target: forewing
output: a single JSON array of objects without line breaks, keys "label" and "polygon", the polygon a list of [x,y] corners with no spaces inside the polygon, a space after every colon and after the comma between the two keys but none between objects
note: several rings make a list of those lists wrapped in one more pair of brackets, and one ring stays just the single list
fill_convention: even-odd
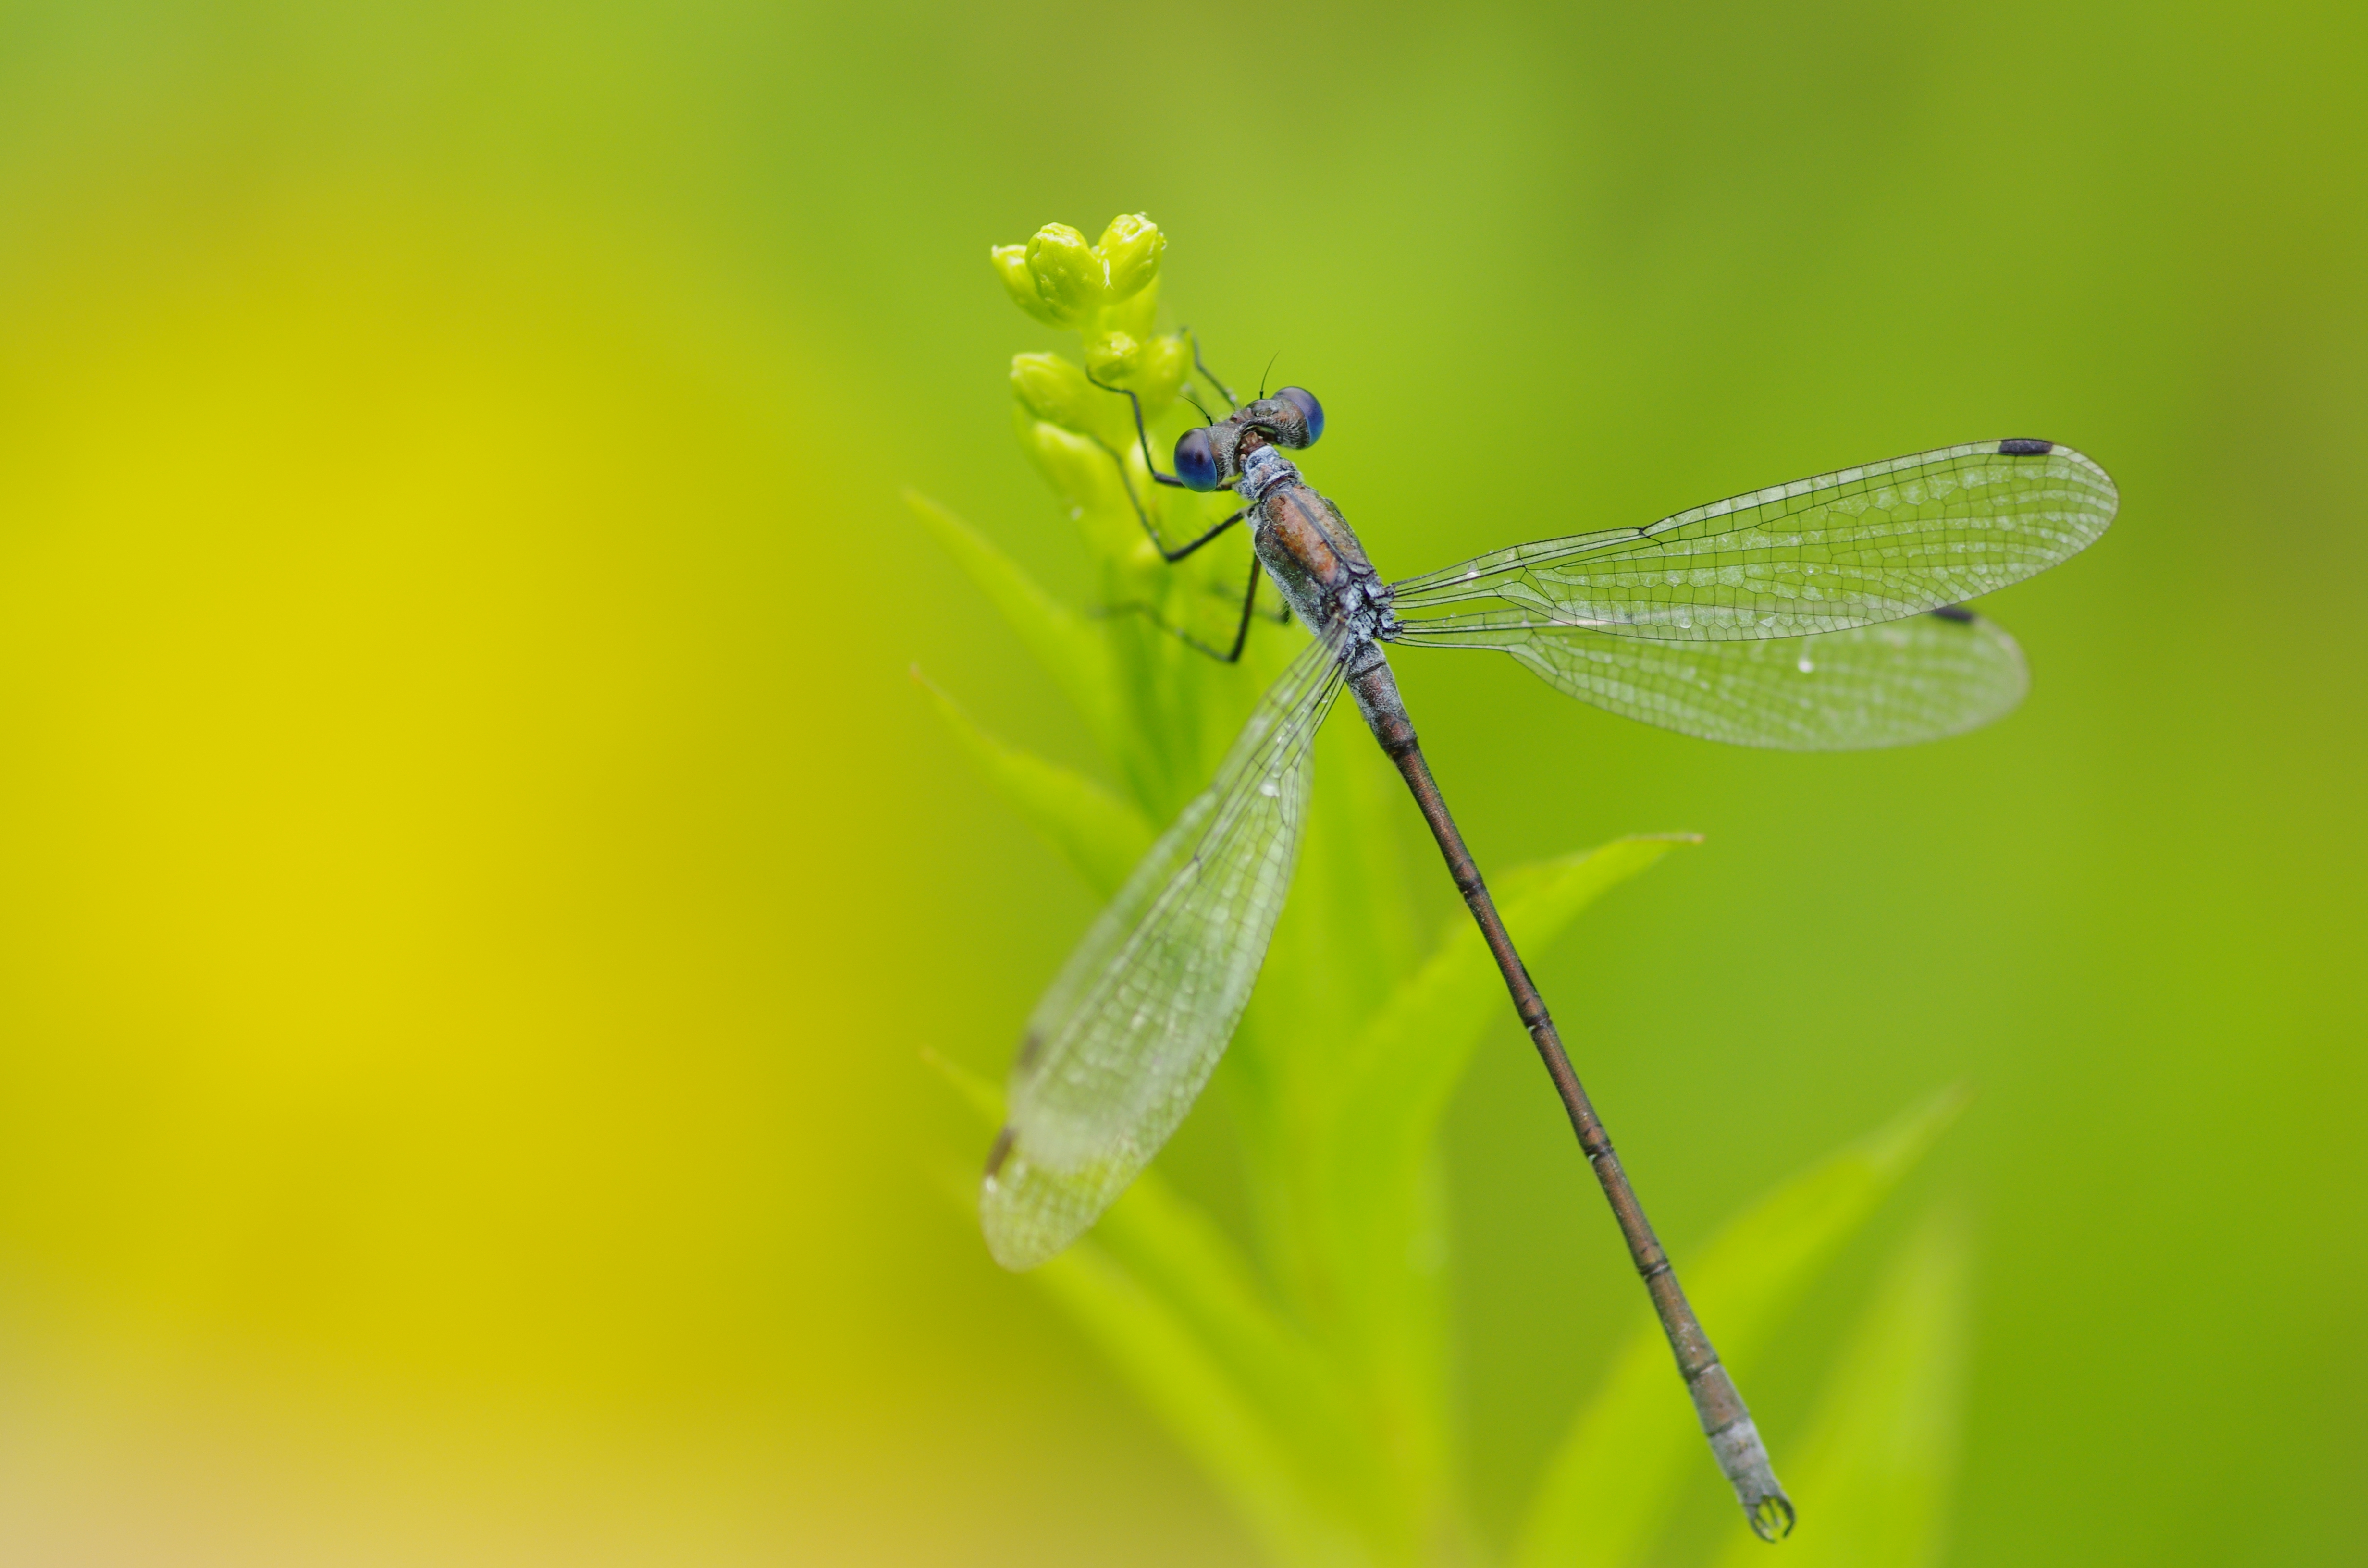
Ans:
[{"label": "forewing", "polygon": [[2086,548],[2109,527],[2119,500],[2111,478],[2085,455],[2052,442],[2019,439],[1963,445],[1839,471],[1696,507],[1645,527],[1521,544],[1395,586],[1397,613],[1439,635],[1558,626],[1671,642],[1796,637],[1887,621],[1967,600],[2029,576]]},{"label": "forewing", "polygon": [[1061,1251],[1095,1221],[1170,1136],[1206,1082],[1243,1013],[1287,892],[1306,813],[1310,743],[1340,687],[1336,650],[1319,640],[1299,657],[1264,697],[1212,782],[1151,849],[1068,961],[1033,1013],[1009,1082],[1008,1121],[991,1155],[981,1198],[982,1224],[991,1253],[1008,1268],[1029,1268]]},{"label": "forewing", "polygon": [[[1502,648],[1557,689],[1619,714],[1717,742],[1792,750],[1847,750],[1909,744],[1957,733],[2001,717],[2020,702],[2028,686],[2018,644],[2003,629],[1966,609],[1955,609],[1804,637],[1675,642],[1565,628],[1520,628],[1440,639],[1444,645]],[[1405,641],[1429,642],[1417,631]]]}]

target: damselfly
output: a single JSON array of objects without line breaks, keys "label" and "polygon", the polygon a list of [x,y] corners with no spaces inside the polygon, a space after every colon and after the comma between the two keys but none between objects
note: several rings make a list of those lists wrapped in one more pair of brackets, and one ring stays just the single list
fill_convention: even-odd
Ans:
[{"label": "damselfly", "polygon": [[1285,387],[1178,439],[1172,475],[1158,472],[1136,407],[1144,459],[1160,483],[1204,492],[1231,484],[1245,505],[1200,538],[1162,554],[1175,561],[1247,520],[1257,554],[1233,652],[1238,655],[1264,572],[1315,639],[1263,697],[1210,785],[1156,842],[1058,975],[1031,1017],[1009,1079],[1008,1120],[988,1158],[980,1210],[996,1259],[1019,1269],[1047,1260],[1086,1231],[1168,1139],[1204,1085],[1240,1018],[1284,901],[1304,824],[1312,739],[1344,687],[1406,780],[1499,969],[1644,1278],[1713,1451],[1755,1531],[1772,1540],[1795,1517],[1740,1396],[1690,1307],[1428,767],[1384,653],[1388,644],[1501,649],[1565,693],[1624,715],[1720,742],[1799,750],[1866,748],[1934,739],[1989,722],[2020,702],[2027,676],[2015,642],[1963,603],[2064,561],[2102,535],[2118,506],[2112,481],[2083,454],[2043,439],[1968,443],[1819,475],[1691,508],[1650,524],[1516,545],[1429,574],[1385,583],[1338,508],[1310,487],[1282,450],[1309,448],[1325,429],[1321,404],[1302,388]]}]

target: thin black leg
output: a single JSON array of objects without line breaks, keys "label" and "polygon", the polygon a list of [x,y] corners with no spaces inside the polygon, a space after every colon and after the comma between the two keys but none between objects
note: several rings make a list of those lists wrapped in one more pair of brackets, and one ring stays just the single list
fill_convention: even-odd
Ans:
[{"label": "thin black leg", "polygon": [[1249,578],[1236,631],[1231,648],[1223,662],[1230,664],[1238,662],[1242,655],[1254,615],[1262,568],[1258,557],[1254,553],[1250,564]]},{"label": "thin black leg", "polygon": [[1109,613],[1132,613],[1143,615],[1154,624],[1197,652],[1224,664],[1238,663],[1243,654],[1250,624],[1253,620],[1261,570],[1259,563],[1253,558],[1248,584],[1235,633],[1229,649],[1222,652],[1201,642],[1189,632],[1167,623],[1148,606],[1137,603],[1112,607]]},{"label": "thin black leg", "polygon": [[1247,516],[1250,509],[1247,507],[1237,510],[1211,528],[1201,536],[1177,550],[1170,551],[1159,545],[1155,536],[1155,545],[1167,562],[1173,563],[1182,560],[1218,537]]},{"label": "thin black leg", "polygon": [[1131,478],[1124,468],[1122,457],[1098,437],[1093,437],[1113,460],[1141,525],[1165,561],[1171,563],[1184,559],[1220,535],[1248,514],[1248,507],[1239,509],[1189,543],[1172,551],[1166,546],[1156,527],[1133,490]]},{"label": "thin black leg", "polygon": [[1180,327],[1179,334],[1187,336],[1192,346],[1194,365],[1201,376],[1224,396],[1232,409],[1238,409],[1240,405],[1235,394],[1207,368],[1201,358],[1197,335],[1188,327]]},{"label": "thin black leg", "polygon": [[1144,421],[1137,394],[1130,389],[1101,382],[1087,370],[1087,379],[1097,387],[1127,396],[1132,405],[1143,455],[1155,481],[1160,484],[1179,488],[1188,488],[1179,477],[1159,472],[1149,447]]},{"label": "thin black leg", "polygon": [[[1112,459],[1142,528],[1164,561],[1171,564],[1186,559],[1247,517],[1250,507],[1239,508],[1184,545],[1170,550],[1135,493],[1121,452],[1094,438]],[[1241,614],[1230,650],[1223,654],[1178,629],[1168,626],[1144,605],[1116,607],[1151,616],[1152,620],[1196,650],[1227,664],[1238,662],[1246,646],[1247,632],[1255,613],[1261,566],[1254,554]],[[1101,382],[1087,370],[1087,380],[1099,388],[1126,395],[1133,410],[1142,453],[1154,479],[1160,483],[1183,488],[1181,479],[1159,472],[1152,457],[1139,396],[1130,389]],[[1240,406],[1231,391],[1208,369],[1201,357],[1197,336],[1187,327],[1178,330],[1191,343],[1195,368],[1235,407]],[[1280,618],[1288,622],[1287,606]]]}]

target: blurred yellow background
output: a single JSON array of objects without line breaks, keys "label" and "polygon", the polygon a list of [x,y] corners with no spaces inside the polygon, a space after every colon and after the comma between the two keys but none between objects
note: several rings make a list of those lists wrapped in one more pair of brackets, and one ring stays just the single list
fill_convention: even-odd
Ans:
[{"label": "blurred yellow background", "polygon": [[[2362,1105],[2363,416],[2368,416],[2368,125],[2356,7],[2140,7],[1241,8],[114,5],[0,6],[0,1553],[22,1563],[1235,1562],[1251,1549],[1198,1478],[1025,1283],[996,1272],[939,1183],[981,1153],[920,1048],[994,1072],[1090,902],[962,769],[904,674],[916,659],[1000,731],[1083,758],[1052,689],[896,502],[909,483],[958,508],[1051,582],[1082,593],[1082,554],[1009,437],[1006,358],[1054,339],[1009,308],[985,247],[1141,209],[1171,235],[1163,299],[1237,379],[1265,361],[1324,396],[1332,431],[1309,468],[1394,574],[1896,451],[2021,433],[2076,443],[2121,482],[2123,518],[2096,551],[1987,607],[2024,640],[2034,694],[1996,731],[1911,754],[1804,758],[1730,752],[1582,710],[1498,660],[1400,660],[1432,756],[1484,862],[1670,828],[1710,835],[1533,963],[1678,1254],[1758,1190],[1939,1084],[1967,1078],[1981,1096],[1929,1178],[1981,1216],[1975,1358],[1952,1562],[2296,1562],[2357,1558],[2355,1414],[2368,1389]],[[1467,1412],[1483,1523],[1500,1531],[1634,1306],[1601,1216],[1520,1196],[1574,1176],[1554,1108],[1508,1017],[1454,1112]],[[1871,1270],[1872,1250],[1752,1394],[1782,1432]]]}]

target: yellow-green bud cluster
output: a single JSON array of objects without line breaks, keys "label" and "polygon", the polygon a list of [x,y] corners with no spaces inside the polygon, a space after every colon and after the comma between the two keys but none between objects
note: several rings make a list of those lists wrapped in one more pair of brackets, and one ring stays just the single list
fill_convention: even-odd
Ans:
[{"label": "yellow-green bud cluster", "polygon": [[1065,224],[1048,224],[1025,244],[994,247],[990,258],[1017,303],[1046,324],[1086,330],[1105,308],[1129,301],[1155,284],[1167,239],[1147,217],[1135,213],[1112,220],[1098,244],[1089,245],[1080,232]]},{"label": "yellow-green bud cluster", "polygon": [[1106,404],[1117,404],[1131,433],[1132,415],[1121,400],[1084,378],[1136,392],[1149,419],[1169,408],[1191,367],[1190,349],[1179,336],[1156,334],[1157,279],[1167,238],[1147,216],[1131,213],[1113,219],[1091,245],[1080,232],[1065,224],[1048,224],[1025,244],[993,247],[990,260],[1016,303],[1042,323],[1080,333],[1085,368],[1050,354],[1024,355],[1014,360],[1013,384],[1021,405],[1034,417],[1075,432],[1110,437],[1117,434]]}]

